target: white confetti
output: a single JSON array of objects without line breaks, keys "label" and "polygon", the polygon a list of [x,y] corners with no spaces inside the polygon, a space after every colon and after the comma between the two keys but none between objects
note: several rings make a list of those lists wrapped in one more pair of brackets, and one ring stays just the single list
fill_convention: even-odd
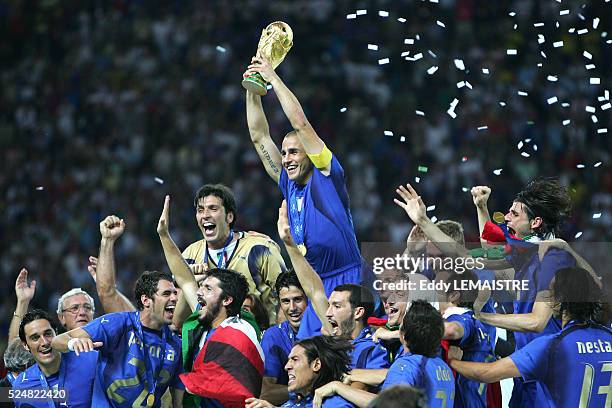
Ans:
[{"label": "white confetti", "polygon": [[434,66],[430,67],[427,71],[428,74],[431,75],[435,73],[438,69],[438,66]]},{"label": "white confetti", "polygon": [[601,217],[602,213],[594,213],[592,216],[593,219],[599,219]]},{"label": "white confetti", "polygon": [[493,170],[493,174],[497,176],[501,175],[501,174],[503,170],[502,168],[498,169]]},{"label": "white confetti", "polygon": [[470,190],[466,187],[462,187],[462,191],[464,192],[468,192]]},{"label": "white confetti", "polygon": [[407,20],[405,18],[401,18],[401,17],[396,20],[401,23],[405,23]]},{"label": "white confetti", "polygon": [[431,211],[435,210],[436,206],[434,205],[430,205],[432,206],[428,206],[426,209],[426,211]]},{"label": "white confetti", "polygon": [[410,54],[410,51],[405,51],[403,52],[402,52],[400,56],[403,57],[404,57]]},{"label": "white confetti", "polygon": [[44,187],[42,186],[37,186],[35,189],[38,191],[43,191],[44,189]]},{"label": "white confetti", "polygon": [[576,239],[580,237],[581,235],[582,237],[583,232],[577,232],[574,237]]},{"label": "white confetti", "polygon": [[570,11],[569,9],[564,9],[566,10],[561,10],[560,13],[560,15],[567,15],[571,12]]},{"label": "white confetti", "polygon": [[588,33],[588,29],[585,28],[585,29],[578,30],[577,33],[578,35],[582,35]]},{"label": "white confetti", "polygon": [[266,87],[267,90],[271,90],[272,89],[272,85],[270,84],[269,83]]},{"label": "white confetti", "polygon": [[566,120],[562,120],[564,121],[562,122],[564,126],[566,126],[570,124],[571,122],[571,120],[567,119]]},{"label": "white confetti", "polygon": [[385,136],[393,136],[393,132],[391,131],[385,130],[384,133]]},{"label": "white confetti", "polygon": [[600,134],[607,133],[608,131],[608,129],[606,128],[601,128],[597,130],[597,133]]},{"label": "white confetti", "polygon": [[418,183],[420,182],[420,177],[415,177],[415,182]]},{"label": "white confetti", "polygon": [[526,157],[530,157],[530,154],[526,152],[522,152],[521,155],[521,156]]},{"label": "white confetti", "polygon": [[487,74],[487,76],[490,72],[488,68],[482,68],[482,72],[483,74]]},{"label": "white confetti", "polygon": [[359,9],[361,10],[356,10],[356,15],[365,15],[367,14],[367,10],[365,9]]},{"label": "white confetti", "polygon": [[562,103],[561,106],[565,108],[570,107],[570,104],[566,102]]},{"label": "white confetti", "polygon": [[404,44],[408,44],[410,45],[414,44],[414,39],[409,38],[405,38],[407,39],[404,39]]},{"label": "white confetti", "polygon": [[457,69],[461,70],[465,70],[465,66],[463,60],[459,59],[454,59],[454,64]]},{"label": "white confetti", "polygon": [[449,109],[448,111],[447,109],[447,112],[453,119],[457,117],[457,116],[453,109]]},{"label": "white confetti", "polygon": [[419,110],[415,110],[416,115],[421,116],[425,116],[424,112]]},{"label": "white confetti", "polygon": [[586,106],[585,109],[586,111],[590,113],[594,113],[596,111],[595,107],[590,106]]},{"label": "white confetti", "polygon": [[592,25],[593,29],[597,29],[597,28],[599,24],[600,18],[597,17],[593,19],[593,23]]},{"label": "white confetti", "polygon": [[434,216],[432,217],[431,218],[431,222],[435,223],[437,222],[437,218],[438,217]]},{"label": "white confetti", "polygon": [[609,100],[610,98],[609,90],[606,89],[604,93],[604,96],[605,100]]},{"label": "white confetti", "polygon": [[506,106],[506,103],[502,101],[501,102],[500,100],[499,105],[503,107]]},{"label": "white confetti", "polygon": [[573,27],[569,29],[568,30],[569,33],[574,33],[575,32],[575,28]]},{"label": "white confetti", "polygon": [[439,26],[445,28],[445,24],[438,20],[437,19],[436,24]]},{"label": "white confetti", "polygon": [[518,24],[515,23],[513,26],[513,29],[516,30],[518,28]]},{"label": "white confetti", "polygon": [[218,45],[217,47],[216,45],[216,50],[220,52],[225,53],[226,51],[227,50],[223,47]]},{"label": "white confetti", "polygon": [[405,136],[400,136],[400,142],[405,142],[406,139]]},{"label": "white confetti", "polygon": [[378,62],[379,65],[387,64],[391,61],[390,60],[389,58],[382,58],[384,59],[379,59]]},{"label": "white confetti", "polygon": [[506,51],[507,55],[517,55],[517,50],[515,49],[507,49]]},{"label": "white confetti", "polygon": [[547,79],[548,81],[555,82],[559,79],[558,78],[557,76],[549,75],[548,74]]},{"label": "white confetti", "polygon": [[579,169],[580,169],[587,167],[583,164],[578,164],[575,166]]},{"label": "white confetti", "polygon": [[437,56],[433,51],[429,50],[428,49],[428,53],[434,58],[437,58]]},{"label": "white confetti", "polygon": [[533,149],[535,151],[539,150],[538,149],[537,145],[534,144]]},{"label": "white confetti", "polygon": [[601,106],[601,110],[606,110],[610,108],[611,107],[612,107],[611,103],[609,102]]},{"label": "white confetti", "polygon": [[353,13],[354,14],[347,14],[346,19],[355,19],[357,15]]},{"label": "white confetti", "polygon": [[368,50],[377,50],[379,49],[378,45],[372,44],[368,44]]},{"label": "white confetti", "polygon": [[539,63],[538,62],[537,67],[541,67],[540,68],[544,65],[541,63]]},{"label": "white confetti", "polygon": [[514,17],[516,14],[516,12],[512,12],[514,11],[510,12],[509,11],[509,16]]},{"label": "white confetti", "polygon": [[158,177],[155,177],[154,179],[156,183],[161,184],[159,185],[164,184],[164,180]]},{"label": "white confetti", "polygon": [[587,64],[589,65],[585,65],[585,67],[587,70],[594,69],[595,67],[595,65],[593,64]]},{"label": "white confetti", "polygon": [[465,81],[465,84],[467,88],[472,89],[473,89],[473,86],[468,82],[470,81]]},{"label": "white confetti", "polygon": [[488,128],[488,126],[481,126],[477,128],[478,131],[485,130],[489,129]]},{"label": "white confetti", "polygon": [[524,145],[523,141],[519,141],[519,144],[518,142],[517,147],[519,150],[522,149],[522,148]]},{"label": "white confetti", "polygon": [[558,42],[554,42],[553,45],[554,48],[562,47],[564,44],[564,42],[562,41],[556,41]]},{"label": "white confetti", "polygon": [[387,17],[389,16],[389,12],[387,11],[380,10],[378,13],[379,16],[382,17]]},{"label": "white confetti", "polygon": [[525,139],[526,144],[527,143],[530,143],[532,139],[530,138],[529,138]]},{"label": "white confetti", "polygon": [[540,27],[544,26],[544,23],[534,23],[533,26],[536,27]]},{"label": "white confetti", "polygon": [[456,84],[457,88],[461,88],[465,86],[465,81],[461,81]]},{"label": "white confetti", "polygon": [[528,96],[528,93],[523,91],[519,91],[517,92],[519,96]]},{"label": "white confetti", "polygon": [[550,105],[556,103],[558,100],[556,96],[552,97],[547,99],[547,103]]},{"label": "white confetti", "polygon": [[546,59],[547,57],[545,53],[543,52],[545,51],[540,51],[540,55],[544,58]]},{"label": "white confetti", "polygon": [[601,166],[602,162],[600,161],[594,164],[595,169],[596,168],[600,166]]},{"label": "white confetti", "polygon": [[601,83],[600,78],[596,77],[591,77],[589,80],[591,85],[599,85]]},{"label": "white confetti", "polygon": [[545,39],[544,35],[540,34],[538,34],[538,43],[541,44],[545,42]]},{"label": "white confetti", "polygon": [[346,107],[342,107],[340,110],[341,113],[343,113],[347,111],[347,108]]},{"label": "white confetti", "polygon": [[590,60],[592,59],[592,54],[587,51],[584,51],[583,54],[584,57]]},{"label": "white confetti", "polygon": [[419,54],[415,54],[413,60],[414,61],[418,60],[422,58],[423,58],[423,54],[421,53],[417,53]]},{"label": "white confetti", "polygon": [[418,34],[415,35],[416,40],[420,40],[420,35]]}]

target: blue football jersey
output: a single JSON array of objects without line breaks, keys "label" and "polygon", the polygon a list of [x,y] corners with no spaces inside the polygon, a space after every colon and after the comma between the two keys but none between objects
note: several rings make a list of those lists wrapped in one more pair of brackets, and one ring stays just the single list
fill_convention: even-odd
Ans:
[{"label": "blue football jersey", "polygon": [[353,350],[351,352],[351,364],[350,369],[382,369],[390,367],[388,352],[382,344],[373,342],[370,328],[366,326],[352,342],[353,346]]},{"label": "blue football jersey", "polygon": [[382,387],[383,390],[394,385],[403,384],[423,389],[427,396],[430,408],[443,407],[452,408],[455,396],[455,381],[451,370],[448,366],[440,357],[431,358],[409,353],[407,353],[397,358],[391,366],[388,372]]},{"label": "blue football jersey", "polygon": [[[60,398],[65,390],[66,400],[60,399],[54,401],[55,406],[66,406],[78,408],[87,408],[91,407],[93,388],[98,357],[98,351],[82,353],[78,356],[73,352],[63,353],[59,372],[44,378],[37,363],[18,375],[13,384],[13,389],[21,391],[30,390],[54,390]],[[49,408],[49,401],[37,399],[27,399],[19,400],[14,401],[16,407],[24,407]]]},{"label": "blue football jersey", "polygon": [[276,379],[276,384],[288,385],[288,378],[287,373],[284,368],[288,360],[288,356],[295,341],[296,334],[287,320],[278,325],[268,328],[264,333],[261,344],[265,356],[264,371],[264,377],[271,377]]},{"label": "blue football jersey", "polygon": [[[281,408],[313,408],[313,397],[309,396],[304,398],[298,399],[295,394],[290,394],[290,399],[286,403],[281,406]],[[323,398],[322,405],[323,408],[354,408],[354,405],[340,396],[334,395],[324,399]]]},{"label": "blue football jersey", "polygon": [[510,356],[525,381],[538,380],[546,397],[537,407],[609,407],[612,401],[612,330],[606,327],[587,322],[570,322],[561,332],[551,335],[539,337]]},{"label": "blue football jersey", "polygon": [[183,372],[181,357],[181,342],[179,337],[171,333],[167,326],[162,327],[163,333],[141,326],[139,312],[120,312],[105,315],[94,320],[84,327],[94,341],[99,341],[104,344],[99,350],[100,355],[93,396],[93,406],[127,408],[137,406],[145,407],[149,398],[149,377],[155,383],[154,396],[154,407],[160,407],[162,396],[168,387],[184,389],[177,374]]}]

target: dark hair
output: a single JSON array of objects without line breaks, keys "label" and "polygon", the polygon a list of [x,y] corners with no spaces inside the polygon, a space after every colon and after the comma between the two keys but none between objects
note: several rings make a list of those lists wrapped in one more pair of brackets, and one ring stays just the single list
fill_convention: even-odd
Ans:
[{"label": "dark hair", "polygon": [[349,372],[349,366],[351,362],[350,354],[352,350],[352,345],[347,338],[326,336],[315,336],[296,342],[293,347],[300,346],[305,349],[305,353],[309,364],[318,357],[321,363],[321,368],[315,375],[310,391],[312,395],[316,389],[330,382],[342,380],[343,376]]},{"label": "dark hair", "polygon": [[200,199],[204,198],[211,195],[218,197],[222,202],[226,214],[233,213],[233,220],[229,225],[232,229],[237,219],[237,208],[234,195],[230,188],[222,184],[206,184],[197,190],[194,200],[194,207],[197,208]]},{"label": "dark hair", "polygon": [[434,308],[431,304],[424,300],[415,300],[404,316],[401,328],[401,332],[409,348],[411,353],[431,357],[436,356],[440,347],[440,342],[443,336],[444,330],[444,321],[439,311]]},{"label": "dark hair", "polygon": [[559,269],[555,275],[553,286],[553,301],[559,308],[560,313],[566,312],[570,319],[582,321],[597,320],[602,309],[602,301],[603,297],[601,289],[597,285],[589,272],[581,268],[572,267]]},{"label": "dark hair", "polygon": [[350,292],[349,301],[353,310],[358,307],[364,307],[364,314],[362,318],[363,323],[366,324],[368,318],[373,314],[374,308],[374,297],[368,288],[362,285],[350,284],[342,284],[335,287],[332,291],[341,292]]},{"label": "dark hair", "polygon": [[565,187],[561,186],[558,180],[550,178],[540,178],[530,181],[522,191],[518,193],[514,201],[524,204],[524,209],[530,221],[537,217],[542,217],[542,223],[536,231],[537,235],[541,237],[548,233],[558,233],[561,223],[569,214],[571,210],[571,199]]},{"label": "dark hair", "polygon": [[428,408],[427,398],[423,390],[407,385],[394,385],[381,392],[368,406],[368,408]]},{"label": "dark hair", "polygon": [[244,300],[250,299],[253,305],[251,307],[251,313],[254,315],[256,322],[260,329],[262,331],[266,330],[269,326],[269,318],[268,313],[266,309],[258,296],[254,294],[247,294]]},{"label": "dark hair", "polygon": [[280,296],[280,292],[282,288],[290,289],[290,286],[294,286],[305,294],[305,293],[293,268],[281,273],[277,277],[275,285],[275,289],[277,296]]},{"label": "dark hair", "polygon": [[50,324],[53,330],[57,333],[57,329],[59,325],[57,322],[50,314],[43,310],[37,309],[33,309],[33,310],[25,314],[22,319],[19,328],[19,337],[22,342],[26,344],[25,326],[33,321],[41,319],[47,320]]},{"label": "dark hair", "polygon": [[144,271],[135,283],[134,294],[136,305],[138,310],[143,310],[144,306],[141,300],[143,294],[152,300],[158,289],[158,284],[160,280],[165,280],[173,283],[173,278],[171,274],[167,272],[157,271]]},{"label": "dark hair", "polygon": [[[472,271],[467,270],[463,273],[451,272],[451,273],[446,280],[446,284],[450,284],[447,295],[453,292],[459,292],[459,299],[457,302],[457,306],[466,308],[473,309],[473,305],[478,296],[478,285],[477,287],[478,280],[476,276]],[[455,288],[463,288],[464,285],[471,289],[461,290]]]},{"label": "dark hair", "polygon": [[219,279],[219,287],[222,291],[223,300],[232,297],[232,302],[226,307],[228,316],[238,315],[249,290],[248,282],[244,276],[237,272],[229,269],[219,268],[214,268],[206,271],[206,277],[213,277]]}]

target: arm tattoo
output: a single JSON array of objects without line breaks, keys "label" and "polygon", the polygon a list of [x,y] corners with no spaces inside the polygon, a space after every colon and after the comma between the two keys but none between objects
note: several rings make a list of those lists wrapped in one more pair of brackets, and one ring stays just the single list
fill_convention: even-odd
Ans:
[{"label": "arm tattoo", "polygon": [[275,174],[281,173],[277,166],[273,159],[272,159],[270,154],[265,148],[264,144],[260,144],[259,147],[263,156],[267,162],[268,166],[273,172]]}]

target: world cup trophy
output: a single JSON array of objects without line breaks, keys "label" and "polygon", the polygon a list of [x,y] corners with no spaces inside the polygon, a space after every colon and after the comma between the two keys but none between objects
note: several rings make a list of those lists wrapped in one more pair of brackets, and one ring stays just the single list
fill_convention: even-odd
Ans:
[{"label": "world cup trophy", "polygon": [[[289,25],[281,21],[277,21],[269,24],[262,32],[257,49],[257,56],[266,59],[272,66],[275,70],[284,59],[293,44],[293,32]],[[249,91],[255,94],[262,96],[267,93],[267,83],[258,72],[246,78],[242,81],[242,86]]]}]

